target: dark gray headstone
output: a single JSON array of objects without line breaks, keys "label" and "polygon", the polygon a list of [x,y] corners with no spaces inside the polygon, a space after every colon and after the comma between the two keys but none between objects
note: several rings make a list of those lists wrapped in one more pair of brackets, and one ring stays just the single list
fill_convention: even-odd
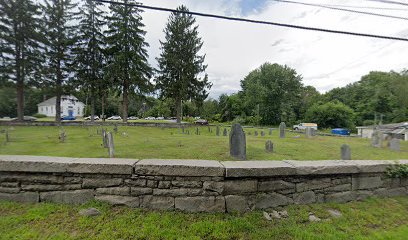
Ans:
[{"label": "dark gray headstone", "polygon": [[391,150],[396,151],[400,151],[400,139],[394,138],[393,137],[390,141],[389,148]]},{"label": "dark gray headstone", "polygon": [[211,129],[208,125],[208,132],[211,132]]},{"label": "dark gray headstone", "polygon": [[105,129],[102,129],[102,140],[103,146],[104,148],[108,148],[108,140],[107,133]]},{"label": "dark gray headstone", "polygon": [[60,142],[64,143],[65,142],[66,134],[64,130],[61,130],[59,134],[59,138]]},{"label": "dark gray headstone", "polygon": [[216,136],[220,136],[220,128],[217,124],[216,129]]},{"label": "dark gray headstone", "polygon": [[9,131],[7,130],[5,130],[5,140],[6,144],[7,142],[11,142],[10,141]]},{"label": "dark gray headstone", "polygon": [[223,132],[223,136],[227,136],[228,134],[228,132],[226,128],[224,128]]},{"label": "dark gray headstone", "polygon": [[270,128],[269,131],[269,135],[272,135],[272,128]]},{"label": "dark gray headstone", "polygon": [[315,136],[316,136],[316,129],[315,128],[311,128],[310,132],[312,137]]},{"label": "dark gray headstone", "polygon": [[265,135],[264,131],[261,131],[261,136],[265,136]]},{"label": "dark gray headstone", "polygon": [[251,135],[252,134],[250,130],[248,133],[248,135]]},{"label": "dark gray headstone", "polygon": [[108,153],[110,158],[114,158],[115,153],[114,148],[114,144],[112,132],[108,132],[107,134],[108,144]]},{"label": "dark gray headstone", "polygon": [[234,124],[231,129],[229,142],[230,148],[230,156],[241,160],[246,160],[246,137],[244,132],[240,124]]},{"label": "dark gray headstone", "polygon": [[199,135],[199,130],[200,129],[196,128],[196,135]]},{"label": "dark gray headstone", "polygon": [[279,126],[280,136],[280,138],[285,138],[286,124],[283,122],[281,122]]},{"label": "dark gray headstone", "polygon": [[341,159],[344,160],[351,160],[351,150],[349,145],[345,144],[344,143],[341,147]]},{"label": "dark gray headstone", "polygon": [[273,152],[273,144],[271,140],[267,140],[265,144],[265,148],[266,152]]},{"label": "dark gray headstone", "polygon": [[113,129],[115,133],[116,135],[118,131],[118,128],[116,124],[114,125],[114,129]]},{"label": "dark gray headstone", "polygon": [[258,132],[256,131],[254,131],[254,136],[258,136]]}]

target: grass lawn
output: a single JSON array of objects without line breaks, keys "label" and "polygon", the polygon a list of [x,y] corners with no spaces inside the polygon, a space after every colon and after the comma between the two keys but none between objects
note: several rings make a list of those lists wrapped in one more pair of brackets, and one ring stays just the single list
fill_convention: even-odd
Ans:
[{"label": "grass lawn", "polygon": [[[343,204],[330,203],[307,205],[296,205],[285,207],[289,215],[286,219],[268,221],[262,217],[262,212],[223,214],[214,214],[149,211],[124,207],[112,207],[108,205],[96,202],[91,202],[81,206],[73,206],[47,203],[35,204],[26,204],[6,202],[0,202],[0,239],[123,239],[263,239],[277,239],[281,240],[290,239],[386,239],[407,239],[408,233],[408,196],[399,198],[379,199],[369,199],[362,202],[354,202]],[[101,211],[101,215],[94,217],[86,217],[78,215],[79,209],[95,207]],[[308,222],[308,212],[312,212],[323,220],[319,222]],[[342,216],[338,218],[332,217],[328,214],[327,209],[335,209],[341,212]]]},{"label": "grass lawn", "polygon": [[[186,128],[191,134],[179,134],[177,128],[167,128],[119,126],[118,133],[114,135],[116,157],[142,159],[154,158],[169,159],[198,159],[221,160],[232,160],[229,156],[229,137],[215,135],[215,127],[212,127],[212,133],[208,132],[208,127],[200,127],[200,135],[195,135],[195,128]],[[254,135],[254,129],[246,129],[245,132],[253,132],[247,136],[247,158],[253,160],[313,160],[340,159],[340,148],[342,144],[350,144],[353,159],[408,159],[408,142],[401,142],[401,152],[393,152],[386,148],[379,149],[370,147],[370,139],[320,136],[312,138],[305,138],[303,134],[288,133],[286,139],[279,139],[278,131],[274,130],[272,136],[268,136],[268,130],[264,137]],[[34,126],[26,127],[9,127],[11,142],[4,144],[6,134],[0,134],[0,154],[6,155],[37,155],[79,157],[108,157],[107,149],[101,148],[102,137],[97,134],[97,126],[87,127],[72,126],[64,127],[67,137],[65,143],[60,143],[58,137],[60,128],[51,126],[43,127]],[[274,153],[265,153],[265,142],[268,138],[274,142]],[[113,131],[113,126],[108,126],[108,131]]]}]

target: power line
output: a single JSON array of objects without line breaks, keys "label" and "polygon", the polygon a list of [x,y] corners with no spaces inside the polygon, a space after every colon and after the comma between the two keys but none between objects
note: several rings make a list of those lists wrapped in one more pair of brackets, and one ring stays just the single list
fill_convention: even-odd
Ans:
[{"label": "power line", "polygon": [[349,35],[363,37],[375,38],[382,39],[402,41],[408,42],[407,38],[398,37],[381,35],[370,34],[354,32],[345,31],[320,28],[289,24],[273,22],[247,19],[242,18],[230,17],[218,15],[204,13],[188,11],[182,11],[174,9],[159,7],[150,6],[138,4],[122,3],[106,0],[92,0],[98,2],[111,4],[122,5],[160,11],[194,15],[204,17],[214,18],[235,21],[252,23],[259,24],[270,25],[282,27],[292,28],[305,30],[322,32],[338,34]]},{"label": "power line", "polygon": [[334,10],[349,12],[360,14],[375,16],[380,17],[392,18],[397,19],[404,20],[408,20],[408,18],[396,16],[381,14],[369,12],[360,11],[348,9],[340,8],[327,5],[323,4],[318,4],[299,2],[295,1],[281,0],[271,0],[277,2],[295,4],[308,6],[319,7]]},{"label": "power line", "polygon": [[353,5],[349,5],[331,4],[322,4],[322,5],[334,7],[354,8],[359,9],[365,9],[382,10],[387,10],[404,11],[408,11],[408,8],[396,8],[378,7],[360,6]]},{"label": "power line", "polygon": [[384,0],[365,0],[368,1],[373,2],[377,2],[389,4],[399,5],[408,6],[408,3],[404,3],[396,1]]}]

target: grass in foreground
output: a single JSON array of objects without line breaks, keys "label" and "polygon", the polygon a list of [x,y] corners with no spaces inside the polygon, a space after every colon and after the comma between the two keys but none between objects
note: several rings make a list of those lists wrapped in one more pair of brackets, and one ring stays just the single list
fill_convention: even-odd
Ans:
[{"label": "grass in foreground", "polygon": [[[178,128],[166,128],[146,127],[118,126],[119,131],[114,136],[115,149],[116,157],[142,159],[154,158],[167,159],[198,159],[221,160],[232,160],[229,155],[229,137],[215,135],[215,127],[211,127],[212,132],[208,132],[208,127],[199,127],[200,135],[195,135],[196,128],[192,127],[184,130],[190,132],[190,135],[180,134]],[[315,160],[340,159],[340,148],[342,144],[350,144],[353,159],[408,159],[408,142],[401,142],[401,152],[391,151],[385,147],[381,149],[370,147],[370,139],[321,136],[306,139],[303,134],[295,133],[288,133],[286,138],[280,140],[277,130],[274,130],[272,136],[268,135],[268,129],[265,129],[265,136],[254,136],[254,129],[248,128],[246,132],[251,132],[251,135],[247,134],[247,159],[254,160]],[[102,137],[97,134],[97,127],[82,127],[78,126],[64,127],[67,137],[64,143],[58,141],[59,127],[45,127],[32,126],[28,127],[15,127],[9,128],[11,143],[1,144],[5,138],[4,134],[0,134],[0,154],[19,155],[36,155],[78,157],[108,157],[107,149],[101,148]],[[274,144],[274,153],[265,152],[265,140],[271,140]],[[113,126],[108,126],[108,131],[113,131]]]},{"label": "grass in foreground", "polygon": [[[24,204],[5,202],[0,202],[0,239],[263,239],[361,239],[407,239],[408,233],[408,197],[400,198],[378,199],[371,199],[361,202],[353,202],[345,204],[337,204],[333,203],[306,205],[297,205],[286,207],[289,215],[287,219],[268,221],[264,219],[261,212],[255,212],[243,214],[192,214],[177,212],[148,211],[123,207],[111,207],[105,204],[93,202],[80,206],[74,206],[45,203],[37,204]],[[95,217],[85,217],[78,214],[79,210],[88,207],[97,207],[103,214]],[[326,209],[338,209],[343,215],[339,218],[331,218]],[[314,212],[323,221],[312,223],[308,221],[308,212]]]}]

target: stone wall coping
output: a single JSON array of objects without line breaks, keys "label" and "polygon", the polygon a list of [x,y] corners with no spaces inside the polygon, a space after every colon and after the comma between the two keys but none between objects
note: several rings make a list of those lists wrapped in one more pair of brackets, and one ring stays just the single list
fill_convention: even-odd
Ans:
[{"label": "stone wall coping", "polygon": [[265,177],[299,175],[321,175],[344,174],[367,173],[374,173],[385,172],[387,168],[397,163],[402,164],[408,164],[408,160],[326,160],[304,161],[287,160],[281,161],[226,161],[204,160],[157,159],[146,159],[140,160],[115,158],[111,159],[107,158],[76,158],[44,156],[10,155],[0,155],[0,171],[5,172],[52,172],[59,173],[63,172],[76,173],[105,174],[131,174],[161,176],[200,176],[236,178],[237,177]]},{"label": "stone wall coping", "polygon": [[79,173],[94,173],[117,174],[132,174],[134,166],[138,160],[131,159],[127,159],[87,158],[75,158],[63,157],[41,156],[13,155],[0,155],[0,171],[21,172],[53,172],[58,173],[62,172]]},{"label": "stone wall coping", "polygon": [[135,174],[148,175],[154,175],[177,176],[200,176],[223,177],[225,173],[224,167],[219,161],[209,160],[190,160],[168,159],[144,159],[135,164]]}]

